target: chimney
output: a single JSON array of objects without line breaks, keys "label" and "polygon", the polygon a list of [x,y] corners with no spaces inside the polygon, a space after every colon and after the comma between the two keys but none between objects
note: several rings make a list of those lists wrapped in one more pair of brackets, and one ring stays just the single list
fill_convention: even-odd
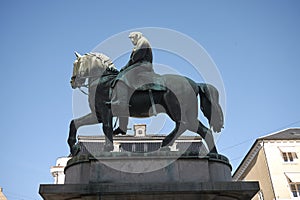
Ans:
[{"label": "chimney", "polygon": [[137,137],[145,137],[146,135],[146,124],[137,124],[135,125],[134,126],[134,136]]}]

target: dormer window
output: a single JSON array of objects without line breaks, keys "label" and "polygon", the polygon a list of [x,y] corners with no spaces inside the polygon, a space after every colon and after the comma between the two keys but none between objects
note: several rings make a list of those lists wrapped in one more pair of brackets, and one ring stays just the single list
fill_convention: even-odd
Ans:
[{"label": "dormer window", "polygon": [[298,158],[296,153],[294,152],[283,152],[282,155],[284,162],[294,162],[294,160]]},{"label": "dormer window", "polygon": [[284,162],[294,162],[296,158],[297,160],[298,158],[295,147],[291,147],[287,146],[288,147],[279,147],[280,151],[281,151],[282,157]]}]

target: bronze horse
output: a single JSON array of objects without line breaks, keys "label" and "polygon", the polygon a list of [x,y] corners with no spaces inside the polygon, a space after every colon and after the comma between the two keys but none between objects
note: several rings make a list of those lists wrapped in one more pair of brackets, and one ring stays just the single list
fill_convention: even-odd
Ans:
[{"label": "bronze horse", "polygon": [[[175,127],[171,133],[162,141],[161,147],[170,146],[181,134],[187,130],[197,133],[203,138],[207,145],[210,153],[217,153],[217,151],[212,134],[212,130],[219,133],[223,127],[224,122],[222,109],[219,103],[219,95],[217,89],[210,84],[196,83],[189,78],[177,75],[161,75],[165,82],[166,91],[152,91],[152,96],[150,96],[149,91],[132,91],[132,95],[129,104],[129,109],[130,117],[150,117],[157,113],[166,113],[175,123]],[[94,100],[94,112],[98,123],[103,123],[103,130],[106,140],[103,151],[113,151],[113,127],[112,122],[113,114],[111,108],[105,104],[110,101],[110,91],[112,83],[119,73],[110,60],[110,65],[103,61],[103,54],[95,53],[89,53],[81,56],[77,53],[77,58],[74,64],[73,75],[71,81],[72,88],[80,87],[85,81],[85,79],[94,79],[93,81],[89,80],[88,82],[90,89],[96,82],[96,89],[93,96]],[[206,118],[208,119],[211,129],[207,128],[197,119],[198,115],[198,94],[200,98],[200,108]],[[76,138],[71,130],[74,122],[72,119],[70,127],[70,132],[68,142],[71,152],[74,156]],[[156,112],[153,112],[153,105]]]},{"label": "bronze horse", "polygon": [[[88,87],[88,99],[89,107],[91,112],[81,117],[74,119],[72,119],[70,123],[69,130],[68,142],[70,149],[70,155],[74,155],[80,149],[75,145],[77,140],[76,141],[77,130],[83,126],[97,124],[102,122],[99,122],[96,116],[95,107],[95,94],[97,86],[98,80],[101,76],[103,72],[102,68],[97,66],[107,65],[105,66],[108,67],[113,64],[111,60],[104,54],[95,54],[94,58],[99,57],[95,61],[91,63],[92,59],[89,58],[89,54],[82,56],[75,51],[76,59],[73,64],[73,74],[70,82],[73,89],[84,87]],[[127,127],[128,119],[126,118],[120,118],[119,123],[123,128],[117,128],[114,132],[115,136],[120,133],[123,134],[127,134],[123,130]],[[88,70],[90,69],[92,70],[87,73],[91,75],[86,75],[85,68],[88,64]],[[83,62],[86,66],[81,66]],[[87,79],[87,84],[85,83]]]}]

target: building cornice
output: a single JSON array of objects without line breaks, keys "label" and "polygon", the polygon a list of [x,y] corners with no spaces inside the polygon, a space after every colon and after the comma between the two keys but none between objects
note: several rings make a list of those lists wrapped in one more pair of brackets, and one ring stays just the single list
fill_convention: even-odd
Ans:
[{"label": "building cornice", "polygon": [[[137,142],[149,142],[147,143],[156,142],[160,142],[167,136],[163,135],[149,135],[142,137],[136,137],[131,135],[128,135],[124,136],[118,136],[114,137],[115,142],[126,141],[126,143]],[[80,142],[96,142],[103,141],[105,140],[105,136],[85,136],[80,135],[79,134],[78,139]],[[197,142],[202,141],[202,138],[199,136],[181,136],[175,141],[180,142]]]},{"label": "building cornice", "polygon": [[[264,143],[269,142],[288,141],[292,141],[297,143],[299,141],[299,137],[300,129],[298,128],[288,128],[263,136],[258,138],[254,143],[236,170],[233,175],[233,180],[240,180],[257,154],[262,147],[263,147]],[[286,135],[285,136],[279,137],[277,135],[281,133]],[[286,134],[291,134],[289,135]]]},{"label": "building cornice", "polygon": [[256,141],[252,146],[247,154],[244,158],[239,166],[236,170],[233,175],[233,180],[238,181],[236,180],[240,180],[240,179],[245,172],[248,168],[248,167],[256,156],[262,147],[263,145],[263,141],[261,140],[256,140]]}]

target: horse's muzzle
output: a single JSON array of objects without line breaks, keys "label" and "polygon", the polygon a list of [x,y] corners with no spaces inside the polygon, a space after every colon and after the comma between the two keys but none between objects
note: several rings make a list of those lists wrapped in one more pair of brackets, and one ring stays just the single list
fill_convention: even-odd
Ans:
[{"label": "horse's muzzle", "polygon": [[72,89],[76,89],[78,86],[76,83],[76,76],[72,76],[70,82]]}]

